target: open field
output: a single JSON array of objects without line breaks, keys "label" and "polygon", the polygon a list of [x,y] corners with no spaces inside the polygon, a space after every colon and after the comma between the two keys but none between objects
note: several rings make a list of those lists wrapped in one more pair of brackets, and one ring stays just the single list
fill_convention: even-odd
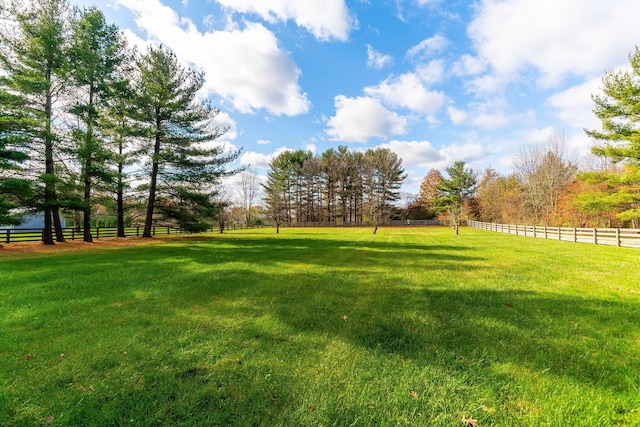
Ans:
[{"label": "open field", "polygon": [[82,250],[0,251],[0,425],[161,425],[368,426],[372,425],[463,426],[512,426],[639,426],[640,417],[640,250],[531,239],[463,228],[459,237],[446,228],[382,228],[373,236],[370,229],[281,229],[279,236],[271,229],[249,230],[140,243],[130,246],[84,246]]}]

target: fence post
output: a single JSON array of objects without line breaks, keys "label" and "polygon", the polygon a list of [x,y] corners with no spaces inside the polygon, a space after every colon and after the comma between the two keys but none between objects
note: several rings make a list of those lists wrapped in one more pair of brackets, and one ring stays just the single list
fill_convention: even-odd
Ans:
[{"label": "fence post", "polygon": [[573,242],[576,243],[577,243],[577,230],[574,226],[573,231]]},{"label": "fence post", "polygon": [[562,240],[561,237],[561,227],[558,227],[558,240]]},{"label": "fence post", "polygon": [[10,229],[6,229],[6,242],[7,244],[10,243],[11,238],[10,237],[11,231]]},{"label": "fence post", "polygon": [[616,228],[616,244],[619,248],[621,245],[620,228]]},{"label": "fence post", "polygon": [[100,231],[99,233],[100,227],[96,227],[96,239],[99,239],[99,237]]},{"label": "fence post", "polygon": [[597,246],[597,228],[593,228],[593,244],[596,244]]},{"label": "fence post", "polygon": [[141,227],[137,226],[136,229],[136,237],[139,237],[139,228]]}]

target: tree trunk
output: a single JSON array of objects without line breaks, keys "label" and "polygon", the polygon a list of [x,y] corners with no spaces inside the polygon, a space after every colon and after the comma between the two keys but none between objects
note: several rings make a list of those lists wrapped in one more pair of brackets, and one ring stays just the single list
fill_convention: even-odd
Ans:
[{"label": "tree trunk", "polygon": [[91,183],[89,170],[91,166],[90,154],[85,160],[84,187],[84,196],[83,219],[83,242],[93,242],[91,231],[91,216],[90,193],[90,189]]},{"label": "tree trunk", "polygon": [[118,190],[117,195],[117,237],[123,238],[127,236],[125,234],[124,215],[124,205],[123,194],[122,190]]},{"label": "tree trunk", "polygon": [[[51,206],[45,206],[44,213],[44,226],[43,230],[42,239],[43,244],[54,244],[53,235],[53,231],[52,220],[53,214]],[[45,192],[46,194],[46,189]]]},{"label": "tree trunk", "polygon": [[56,237],[56,241],[59,242],[65,242],[66,240],[64,237],[64,232],[61,223],[60,217],[59,210],[58,206],[54,206],[52,209],[53,215],[53,221]]},{"label": "tree trunk", "polygon": [[[151,231],[155,204],[157,183],[157,178],[159,167],[159,161],[158,157],[160,153],[160,147],[161,139],[159,134],[156,134],[155,140],[152,169],[150,179],[149,196],[146,213],[144,230],[142,237],[152,237]],[[160,125],[158,122],[157,128],[157,132],[160,132]]]},{"label": "tree trunk", "polygon": [[[88,119],[87,128],[85,136],[84,187],[83,232],[83,242],[91,242],[93,241],[91,233],[91,182],[92,174],[91,170],[92,166],[93,146],[92,123],[91,112],[88,112]],[[89,91],[89,106],[93,106],[94,94],[92,86]]]},{"label": "tree trunk", "polygon": [[118,177],[116,197],[117,209],[117,237],[126,237],[125,233],[124,214],[124,188],[123,171],[124,167],[122,159],[123,153],[123,144],[122,140],[119,140],[118,151],[119,158],[118,165]]},{"label": "tree trunk", "polygon": [[47,94],[45,102],[45,116],[46,123],[44,147],[45,149],[45,175],[49,178],[45,181],[44,200],[45,211],[43,237],[43,244],[54,244],[53,235],[53,225],[52,221],[54,214],[53,204],[55,203],[55,185],[53,181],[54,170],[53,151],[53,143],[51,135],[52,98],[50,94]]}]

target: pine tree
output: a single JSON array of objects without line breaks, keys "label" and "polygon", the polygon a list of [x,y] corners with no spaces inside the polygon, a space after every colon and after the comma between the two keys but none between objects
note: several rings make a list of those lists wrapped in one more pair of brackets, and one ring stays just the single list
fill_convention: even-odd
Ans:
[{"label": "pine tree", "polygon": [[20,216],[14,214],[12,210],[26,205],[28,198],[32,196],[31,182],[21,177],[23,170],[24,164],[28,159],[26,147],[31,137],[29,130],[34,125],[25,110],[20,98],[0,89],[0,225],[20,225]]},{"label": "pine tree", "polygon": [[34,165],[33,169],[42,171],[35,179],[34,189],[38,190],[39,196],[34,201],[34,208],[44,210],[43,244],[53,244],[53,229],[55,225],[56,241],[65,241],[58,216],[60,202],[56,188],[60,180],[55,167],[56,153],[60,130],[55,128],[54,121],[56,114],[55,103],[64,92],[67,86],[67,57],[69,17],[69,4],[64,0],[33,0],[20,8],[14,7],[11,14],[16,18],[16,26],[9,31],[0,33],[0,67],[8,74],[3,80],[3,89],[19,97],[22,104],[34,121],[30,123],[28,131],[32,137],[29,148],[31,160],[45,165],[42,169]]},{"label": "pine tree", "polygon": [[451,167],[446,168],[447,177],[443,177],[437,188],[440,195],[437,201],[439,209],[447,213],[451,224],[456,234],[458,234],[458,228],[464,203],[473,195],[476,187],[476,176],[473,170],[465,167],[465,162],[459,160]]},{"label": "pine tree", "polygon": [[92,193],[97,181],[111,182],[115,178],[107,166],[111,154],[105,143],[104,134],[100,128],[100,116],[104,111],[104,105],[109,95],[113,93],[111,89],[117,77],[117,73],[124,58],[124,42],[117,27],[106,23],[103,13],[94,7],[82,11],[74,23],[70,53],[70,74],[76,89],[76,101],[70,112],[77,118],[78,125],[72,130],[81,171],[80,178],[83,196],[83,219],[84,241],[92,242],[91,225]]},{"label": "pine tree", "polygon": [[588,135],[606,144],[594,147],[592,151],[596,155],[610,158],[615,162],[626,163],[626,169],[623,175],[603,173],[584,174],[582,178],[592,183],[598,182],[606,183],[609,190],[600,194],[591,194],[591,202],[583,200],[584,207],[607,206],[621,210],[616,216],[619,220],[628,221],[634,226],[640,225],[640,174],[638,170],[640,163],[640,48],[636,47],[634,52],[629,57],[631,71],[607,71],[602,79],[603,94],[591,96],[596,105],[594,112],[601,122],[603,130],[585,130]]},{"label": "pine tree", "polygon": [[[222,147],[206,148],[227,130],[214,127],[212,122],[220,111],[197,99],[196,95],[204,82],[204,74],[183,67],[173,52],[161,46],[151,48],[137,60],[138,83],[136,105],[138,112],[137,119],[146,129],[147,152],[150,158],[149,179],[149,189],[143,237],[151,237],[154,213],[157,207],[163,207],[166,218],[177,219],[182,226],[193,226],[195,219],[211,213],[216,208],[208,203],[215,194],[215,187],[221,176],[230,173],[225,170],[225,165],[237,158],[240,152],[225,153]],[[172,208],[176,203],[191,207],[186,210],[176,210]]]}]

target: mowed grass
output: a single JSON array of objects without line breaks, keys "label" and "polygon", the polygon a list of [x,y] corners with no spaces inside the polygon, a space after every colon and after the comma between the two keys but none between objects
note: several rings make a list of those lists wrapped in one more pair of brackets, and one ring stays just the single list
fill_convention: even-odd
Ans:
[{"label": "mowed grass", "polygon": [[519,237],[462,228],[459,237],[445,228],[382,228],[373,236],[370,229],[282,229],[278,236],[273,229],[235,231],[119,248],[42,254],[0,254],[0,426],[26,425],[309,426],[463,426],[475,423],[479,426],[640,426],[640,251]]}]

